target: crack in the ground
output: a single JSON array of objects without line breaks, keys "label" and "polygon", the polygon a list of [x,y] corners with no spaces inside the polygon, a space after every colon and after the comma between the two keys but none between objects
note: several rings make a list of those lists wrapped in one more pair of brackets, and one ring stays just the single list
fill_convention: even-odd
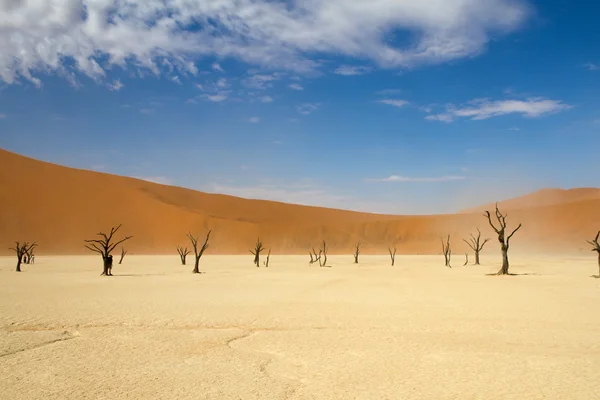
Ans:
[{"label": "crack in the ground", "polygon": [[50,345],[56,343],[65,341],[73,339],[77,337],[76,335],[68,334],[71,336],[67,336],[48,341],[31,346],[0,354],[0,358],[6,357],[12,355],[35,349]]}]

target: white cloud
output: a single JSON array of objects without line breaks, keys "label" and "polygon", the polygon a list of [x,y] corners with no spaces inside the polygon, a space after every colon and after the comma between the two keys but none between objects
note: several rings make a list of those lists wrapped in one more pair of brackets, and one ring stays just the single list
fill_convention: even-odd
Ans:
[{"label": "white cloud", "polygon": [[304,115],[308,115],[317,110],[319,105],[320,104],[314,103],[305,103],[298,106],[297,109],[299,113]]},{"label": "white cloud", "polygon": [[225,78],[221,78],[216,82],[216,86],[219,88],[226,88],[228,85],[228,83],[226,79]]},{"label": "white cloud", "polygon": [[413,182],[428,183],[443,182],[464,180],[467,178],[464,176],[454,176],[454,175],[435,177],[408,177],[397,175],[392,175],[386,178],[376,179],[370,179],[371,181],[382,182]]},{"label": "white cloud", "polygon": [[255,89],[264,90],[272,86],[271,82],[279,79],[279,76],[276,74],[255,74],[241,81],[243,85],[249,88]]},{"label": "white cloud", "polygon": [[273,98],[269,96],[264,96],[261,98],[261,102],[266,103],[271,103],[273,100]]},{"label": "white cloud", "polygon": [[228,92],[219,92],[221,93],[213,94],[207,94],[200,96],[203,98],[208,100],[212,102],[220,102],[225,101],[228,97]]},{"label": "white cloud", "polygon": [[350,76],[361,75],[369,73],[371,70],[371,68],[362,66],[357,66],[343,65],[334,70],[334,73],[339,75]]},{"label": "white cloud", "polygon": [[380,103],[389,105],[400,108],[408,104],[409,104],[409,102],[405,100],[400,100],[386,99],[384,100],[379,100],[378,102]]},{"label": "white cloud", "polygon": [[112,83],[107,85],[110,91],[118,91],[125,86],[119,81],[121,80],[116,80]]},{"label": "white cloud", "polygon": [[258,117],[252,117],[247,120],[251,123],[258,123],[260,122],[260,118]]},{"label": "white cloud", "polygon": [[[196,61],[205,57],[234,58],[259,67],[292,70],[301,73],[314,71],[321,64],[308,57],[317,53],[323,58],[339,55],[369,61],[384,68],[411,67],[473,56],[482,52],[492,36],[496,37],[520,29],[531,13],[525,0],[433,0],[416,2],[412,0],[340,0],[292,2],[281,0],[82,0],[4,1],[0,4],[0,80],[10,84],[25,79],[39,86],[42,82],[34,75],[55,72],[70,80],[76,71],[97,80],[104,80],[109,66],[119,66],[159,74],[165,69],[178,75],[197,74]],[[394,44],[388,37],[395,31],[407,32],[415,38],[408,44]]]},{"label": "white cloud", "polygon": [[512,127],[508,129],[511,131],[520,131],[521,129],[517,127]]},{"label": "white cloud", "polygon": [[600,67],[594,63],[588,62],[589,63],[585,63],[584,66],[585,68],[591,71],[596,71],[600,70]]},{"label": "white cloud", "polygon": [[216,62],[212,64],[212,69],[219,72],[225,72],[222,67],[221,67],[219,63]]},{"label": "white cloud", "polygon": [[289,87],[294,90],[301,91],[305,89],[300,85],[298,84],[293,83],[295,84],[290,84]]},{"label": "white cloud", "polygon": [[473,120],[483,120],[488,118],[510,114],[521,114],[527,117],[533,118],[556,113],[573,107],[558,100],[554,100],[538,97],[534,97],[523,100],[503,100],[491,101],[487,99],[478,99],[470,101],[467,105],[459,107],[452,105],[448,106],[446,112],[438,115],[430,115],[424,118],[430,120],[434,120],[446,122],[450,122],[457,117],[469,118]]}]

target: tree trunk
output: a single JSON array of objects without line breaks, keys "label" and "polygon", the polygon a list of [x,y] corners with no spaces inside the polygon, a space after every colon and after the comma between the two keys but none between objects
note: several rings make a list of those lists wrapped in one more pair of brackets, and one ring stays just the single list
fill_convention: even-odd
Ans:
[{"label": "tree trunk", "polygon": [[598,253],[598,265],[599,269],[598,276],[600,279],[600,250]]},{"label": "tree trunk", "polygon": [[475,254],[475,265],[480,265],[479,251],[476,251]]},{"label": "tree trunk", "polygon": [[112,265],[111,259],[108,257],[103,257],[103,273],[100,275],[106,276],[110,276],[109,274],[109,270],[112,266],[111,263]]},{"label": "tree trunk", "polygon": [[186,265],[186,256],[184,255],[182,255],[180,256],[182,265]]},{"label": "tree trunk", "polygon": [[500,271],[498,271],[497,275],[507,275],[509,270],[509,269],[508,248],[504,247],[502,247],[502,257],[503,259],[502,266]]},{"label": "tree trunk", "polygon": [[16,272],[21,272],[21,257],[18,257],[18,259],[16,267]]},{"label": "tree trunk", "polygon": [[199,270],[199,265],[200,257],[195,257],[195,264],[194,268],[193,273],[200,273]]},{"label": "tree trunk", "polygon": [[358,255],[355,255],[354,258],[355,259],[354,263],[357,264],[358,264]]}]

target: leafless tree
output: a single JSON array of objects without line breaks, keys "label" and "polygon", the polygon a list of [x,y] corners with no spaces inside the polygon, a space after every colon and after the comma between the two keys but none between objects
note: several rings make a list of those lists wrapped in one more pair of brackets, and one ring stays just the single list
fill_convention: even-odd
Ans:
[{"label": "leafless tree", "polygon": [[599,266],[598,278],[600,278],[600,246],[599,242],[600,234],[600,230],[593,241],[587,241],[589,244],[593,246],[592,249],[592,251],[596,251],[598,254],[598,268]]},{"label": "leafless tree", "polygon": [[354,258],[354,263],[357,264],[358,264],[359,260],[359,258],[361,242],[360,241],[355,245]]},{"label": "leafless tree", "polygon": [[442,248],[445,259],[445,266],[452,268],[451,265],[451,257],[452,251],[451,253],[450,238],[450,234],[449,236],[448,234],[447,239],[445,243],[443,237],[442,240]]},{"label": "leafless tree", "polygon": [[264,263],[265,267],[269,267],[269,263],[271,251],[271,249],[269,249],[266,260]]},{"label": "leafless tree", "polygon": [[395,243],[393,247],[394,248],[388,247],[388,251],[390,255],[391,259],[391,266],[394,266],[395,264],[395,258],[397,250]]},{"label": "leafless tree", "polygon": [[310,257],[311,258],[310,263],[311,264],[318,262],[320,259],[321,255],[320,253],[318,254],[316,250],[313,248],[312,247],[312,252],[309,251]]},{"label": "leafless tree", "polygon": [[23,263],[26,264],[30,264],[34,263],[34,257],[35,259],[34,251],[37,246],[38,246],[37,242],[34,242],[25,247],[25,253],[23,257]]},{"label": "leafless tree", "polygon": [[250,253],[254,255],[254,259],[253,263],[257,266],[255,267],[260,267],[260,254],[264,249],[263,245],[259,238],[258,238],[254,248],[254,250],[250,250]]},{"label": "leafless tree", "polygon": [[31,243],[25,242],[15,242],[15,247],[9,248],[9,250],[15,251],[17,258],[16,272],[21,272],[21,265],[27,257],[28,252],[32,251],[33,248],[37,246],[36,242]]},{"label": "leafless tree", "polygon": [[103,271],[101,275],[108,276],[112,276],[112,270],[113,258],[111,254],[114,249],[120,244],[132,238],[132,236],[128,236],[120,240],[113,243],[112,242],[114,234],[121,228],[121,224],[116,227],[111,228],[109,235],[102,232],[96,234],[102,238],[100,239],[95,239],[85,240],[86,248],[101,255],[103,262]]},{"label": "leafless tree", "polygon": [[180,258],[182,265],[186,265],[186,258],[188,254],[190,254],[191,251],[186,247],[185,248],[182,246],[177,246],[177,250],[180,257]]},{"label": "leafless tree", "polygon": [[323,240],[322,245],[322,247],[319,252],[319,263],[321,267],[323,267],[327,266],[327,245],[325,240]]},{"label": "leafless tree", "polygon": [[127,249],[126,251],[122,245],[121,250],[121,254],[120,259],[118,264],[122,264],[122,262],[124,258],[127,253]]},{"label": "leafless tree", "polygon": [[465,259],[466,259],[464,264],[462,265],[465,266],[468,264],[469,261],[468,258],[468,253],[465,253]]},{"label": "leafless tree", "polygon": [[487,238],[481,243],[481,233],[479,229],[477,229],[478,234],[479,235],[475,236],[471,233],[469,240],[463,239],[463,241],[469,245],[474,252],[475,256],[475,265],[480,265],[480,252],[488,241],[491,239]]},{"label": "leafless tree", "polygon": [[211,230],[209,230],[206,236],[205,241],[199,249],[198,244],[198,237],[194,237],[191,233],[188,233],[187,236],[190,240],[194,251],[195,259],[195,263],[193,273],[200,273],[199,268],[199,263],[200,259],[204,253],[209,247],[209,241],[211,233]]},{"label": "leafless tree", "polygon": [[509,265],[508,252],[510,245],[510,240],[515,233],[523,226],[520,223],[517,228],[512,231],[507,237],[505,233],[506,227],[506,220],[507,214],[502,214],[498,208],[498,206],[496,203],[495,216],[498,222],[498,228],[492,220],[491,214],[488,210],[483,214],[487,219],[490,225],[498,235],[498,240],[500,244],[501,248],[502,256],[503,260],[501,269],[497,273],[497,275],[505,275],[509,274]]}]

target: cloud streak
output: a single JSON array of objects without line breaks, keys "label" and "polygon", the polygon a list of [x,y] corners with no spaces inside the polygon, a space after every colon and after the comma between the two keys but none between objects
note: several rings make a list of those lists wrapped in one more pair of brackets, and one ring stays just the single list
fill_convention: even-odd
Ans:
[{"label": "cloud streak", "polygon": [[442,182],[459,181],[467,179],[465,176],[456,176],[452,175],[436,177],[409,177],[398,175],[392,175],[386,178],[374,179],[369,179],[369,181],[378,182],[396,182],[407,183],[411,182],[420,183],[431,183]]},{"label": "cloud streak", "polygon": [[[158,75],[194,75],[198,73],[195,63],[202,58],[235,59],[253,65],[305,73],[315,71],[322,64],[309,58],[317,52],[326,58],[338,55],[370,61],[382,68],[412,67],[474,56],[483,51],[491,36],[504,35],[519,29],[531,14],[525,0],[435,0],[416,2],[412,0],[380,0],[373,2],[358,0],[298,1],[266,0],[46,0],[42,1],[4,1],[0,5],[0,81],[10,84],[25,80],[39,86],[42,80],[36,75],[54,72],[74,83],[77,74],[83,74],[97,81],[105,80],[109,68],[118,67]],[[396,31],[406,32],[415,38],[409,44],[399,44],[389,40],[390,33]],[[218,72],[221,66],[214,63],[211,67]]]},{"label": "cloud streak", "polygon": [[355,66],[343,65],[334,70],[334,73],[338,75],[349,76],[353,76],[366,74],[370,72],[371,72],[371,68],[362,66]]},{"label": "cloud streak", "polygon": [[385,100],[379,100],[376,102],[383,104],[389,105],[399,108],[405,107],[404,106],[409,104],[409,102],[405,100],[383,99]]}]

